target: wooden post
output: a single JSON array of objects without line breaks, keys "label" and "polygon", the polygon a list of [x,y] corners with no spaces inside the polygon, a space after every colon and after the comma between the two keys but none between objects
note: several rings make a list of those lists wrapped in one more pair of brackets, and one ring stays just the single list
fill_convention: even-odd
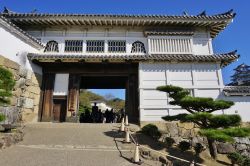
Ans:
[{"label": "wooden post", "polygon": [[139,100],[138,87],[138,81],[136,75],[132,74],[131,74],[128,79],[126,91],[126,110],[125,110],[127,115],[128,115],[130,122],[138,122],[139,115],[138,104]]},{"label": "wooden post", "polygon": [[73,113],[77,114],[78,113],[79,93],[80,82],[81,78],[80,80],[80,75],[76,74],[71,74],[69,75],[69,79],[68,96],[68,102],[67,113],[67,117],[73,116],[72,115]]},{"label": "wooden post", "polygon": [[43,77],[42,96],[42,101],[40,109],[40,121],[47,122],[47,121],[51,121],[53,108],[53,92],[54,88],[55,74],[53,73],[44,73]]}]

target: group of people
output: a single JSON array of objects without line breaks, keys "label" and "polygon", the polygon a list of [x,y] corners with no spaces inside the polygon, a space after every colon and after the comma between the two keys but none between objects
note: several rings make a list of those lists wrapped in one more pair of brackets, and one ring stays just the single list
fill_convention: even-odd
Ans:
[{"label": "group of people", "polygon": [[[98,108],[98,107],[95,102],[93,107],[92,105],[92,111],[90,115],[87,117],[91,118],[91,122],[96,123],[115,123],[120,122],[123,117],[125,116],[125,112],[123,108],[122,110],[121,108],[120,113],[118,113],[114,112],[114,109],[108,110],[110,109],[106,109],[105,112],[102,112],[102,110]],[[90,122],[90,119],[87,121]],[[81,122],[81,117],[80,120]],[[85,119],[84,121],[86,121]]]}]

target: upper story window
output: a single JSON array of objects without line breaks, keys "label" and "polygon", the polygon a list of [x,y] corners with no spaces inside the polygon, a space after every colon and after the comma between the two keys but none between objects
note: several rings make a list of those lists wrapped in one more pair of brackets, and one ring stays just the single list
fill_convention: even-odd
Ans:
[{"label": "upper story window", "polygon": [[126,52],[126,41],[120,40],[112,40],[108,41],[108,52]]},{"label": "upper story window", "polygon": [[131,53],[146,53],[145,47],[143,43],[139,41],[137,41],[133,43],[132,46]]},{"label": "upper story window", "polygon": [[44,52],[59,52],[58,43],[56,41],[52,40],[52,41],[47,42]]},{"label": "upper story window", "polygon": [[87,50],[85,51],[90,52],[104,52],[104,41],[102,40],[87,40],[86,44],[87,46]]},{"label": "upper story window", "polygon": [[83,50],[83,41],[81,40],[65,40],[65,52],[82,52]]}]

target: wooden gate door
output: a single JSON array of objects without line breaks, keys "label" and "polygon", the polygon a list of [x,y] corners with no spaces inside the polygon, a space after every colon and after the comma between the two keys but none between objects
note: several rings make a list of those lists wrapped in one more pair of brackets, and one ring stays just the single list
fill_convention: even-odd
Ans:
[{"label": "wooden gate door", "polygon": [[56,122],[64,122],[66,117],[66,100],[54,100],[53,111],[53,121]]}]

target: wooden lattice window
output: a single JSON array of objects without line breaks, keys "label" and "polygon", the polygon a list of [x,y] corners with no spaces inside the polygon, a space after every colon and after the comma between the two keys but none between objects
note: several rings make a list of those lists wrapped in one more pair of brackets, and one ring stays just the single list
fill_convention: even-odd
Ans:
[{"label": "wooden lattice window", "polygon": [[145,47],[143,43],[139,41],[137,41],[133,43],[132,46],[131,53],[146,53]]},{"label": "wooden lattice window", "polygon": [[65,52],[82,52],[83,48],[83,41],[81,40],[65,40]]},{"label": "wooden lattice window", "polygon": [[126,52],[126,41],[120,40],[112,40],[108,41],[108,52]]},{"label": "wooden lattice window", "polygon": [[90,52],[104,52],[104,41],[102,40],[88,40],[86,44],[87,46],[87,50],[85,51]]},{"label": "wooden lattice window", "polygon": [[59,52],[58,43],[57,42],[53,40],[54,41],[51,41],[47,42],[44,52]]}]

